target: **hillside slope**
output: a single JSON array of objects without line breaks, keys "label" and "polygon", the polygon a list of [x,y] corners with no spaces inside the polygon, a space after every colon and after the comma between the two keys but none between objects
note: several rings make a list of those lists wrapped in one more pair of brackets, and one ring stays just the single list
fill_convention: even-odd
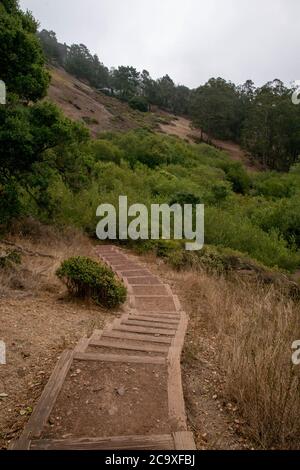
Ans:
[{"label": "hillside slope", "polygon": [[165,113],[156,109],[150,113],[143,113],[134,110],[126,104],[115,98],[106,95],[98,91],[61,69],[50,66],[51,82],[48,92],[48,98],[59,106],[68,117],[75,120],[84,122],[90,130],[94,138],[100,133],[106,131],[126,131],[140,127],[144,127],[152,129],[158,129],[160,123],[168,123],[172,117]]},{"label": "hillside slope", "polygon": [[[201,137],[201,131],[193,128],[190,120],[183,117],[178,117],[161,110],[156,107],[152,107],[152,113],[143,113],[132,109],[128,104],[98,91],[64,71],[63,69],[50,66],[49,70],[51,74],[51,83],[48,92],[48,98],[59,106],[63,111],[65,115],[72,119],[84,122],[90,130],[93,137],[97,137],[101,132],[110,131],[120,131],[125,132],[137,128],[143,127],[167,134],[176,136],[190,143],[198,142]],[[260,170],[261,168],[256,164],[254,164],[250,156],[243,151],[239,145],[231,142],[226,142],[219,140],[211,140],[211,144],[227,152],[233,160],[240,161],[250,170]]]}]

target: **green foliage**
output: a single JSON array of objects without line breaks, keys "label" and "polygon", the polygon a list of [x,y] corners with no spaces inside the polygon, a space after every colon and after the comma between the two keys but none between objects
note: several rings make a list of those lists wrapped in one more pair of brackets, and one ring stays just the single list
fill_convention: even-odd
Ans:
[{"label": "green foliage", "polygon": [[[61,172],[66,182],[71,184],[72,173],[76,172],[76,183],[80,182],[80,173],[78,165],[76,165],[79,145],[88,139],[88,131],[80,125],[65,118],[55,105],[45,102],[26,107],[19,104],[0,108],[0,176],[5,185],[5,192],[8,196],[8,204],[7,209],[1,209],[4,221],[11,216],[16,216],[20,207],[17,198],[17,193],[13,193],[10,189],[16,185],[16,181],[34,196],[42,209],[49,211],[50,206],[47,197],[47,189],[56,173]],[[68,153],[68,148],[73,146],[73,154]],[[58,158],[61,153],[63,158]]]},{"label": "green foliage", "polygon": [[108,85],[108,70],[100,61],[97,55],[92,55],[86,46],[82,44],[74,44],[67,50],[67,55],[65,61],[65,67],[68,72],[81,79],[85,79],[93,86],[97,88],[101,88]]},{"label": "green foliage", "polygon": [[234,139],[238,137],[239,131],[239,117],[240,112],[239,105],[239,97],[235,85],[220,78],[214,79],[212,78],[203,86],[194,91],[192,99],[192,112],[194,124],[202,129],[208,135],[223,139]]},{"label": "green foliage", "polygon": [[92,155],[96,162],[101,161],[113,162],[119,165],[123,154],[121,150],[115,145],[111,142],[103,139],[92,141],[90,145],[90,150]]},{"label": "green foliage", "polygon": [[254,190],[255,194],[266,197],[271,199],[282,198],[288,198],[293,196],[296,192],[300,182],[300,178],[294,177],[292,173],[289,175],[281,175],[274,172],[270,173],[265,172],[256,177],[254,181]]},{"label": "green foliage", "polygon": [[140,96],[135,96],[130,99],[129,104],[133,109],[143,112],[148,112],[149,108],[149,105],[147,101],[144,97]]},{"label": "green foliage", "polygon": [[251,185],[251,180],[249,176],[244,168],[241,163],[232,163],[223,167],[226,174],[227,179],[231,182],[234,192],[242,194],[246,194],[249,190]]},{"label": "green foliage", "polygon": [[127,294],[125,286],[117,279],[112,271],[107,267],[96,262],[89,258],[83,257],[73,257],[63,262],[55,274],[67,285],[68,289],[72,295],[83,298],[90,297],[98,304],[108,308],[115,308],[125,302]]},{"label": "green foliage", "polygon": [[21,207],[18,195],[18,190],[17,185],[12,181],[10,181],[5,184],[0,185],[0,227],[5,227],[9,222],[13,218],[17,217],[21,211]]},{"label": "green foliage", "polygon": [[14,250],[13,251],[9,251],[5,253],[0,255],[0,268],[4,268],[11,267],[17,264],[21,264],[21,257],[20,253]]},{"label": "green foliage", "polygon": [[218,184],[214,184],[211,189],[211,198],[208,200],[213,204],[219,204],[227,199],[231,192],[229,187],[227,186],[229,185],[224,182],[222,182]]},{"label": "green foliage", "polygon": [[252,154],[257,159],[265,166],[281,170],[285,170],[298,160],[300,152],[300,135],[299,131],[300,119],[300,108],[292,103],[292,94],[293,90],[286,88],[280,80],[276,80],[268,83],[256,91],[248,105],[247,112],[243,125],[243,129],[241,137],[243,144]]},{"label": "green foliage", "polygon": [[176,193],[169,203],[170,205],[177,204],[183,206],[186,204],[196,205],[201,203],[201,199],[194,194],[190,193],[186,193],[178,192],[180,193]]},{"label": "green foliage", "polygon": [[[156,243],[155,248],[158,255],[171,258],[178,267],[201,257],[205,265],[223,265],[224,259],[219,257],[220,250],[235,250],[269,266],[293,271],[299,268],[300,223],[299,202],[300,173],[297,162],[300,152],[299,107],[291,105],[291,90],[286,89],[281,82],[275,81],[257,90],[250,81],[240,88],[221,79],[212,79],[203,87],[193,92],[182,86],[176,86],[168,75],[154,81],[146,70],[141,73],[132,67],[120,67],[110,72],[84,45],[67,46],[59,44],[54,33],[42,31],[39,36],[47,56],[97,88],[105,86],[119,98],[127,101],[135,97],[176,112],[187,112],[192,106],[195,123],[211,136],[241,140],[263,164],[279,169],[292,168],[289,174],[270,173],[250,174],[237,162],[232,162],[226,154],[205,144],[190,145],[178,139],[142,129],[125,133],[107,133],[92,142],[84,125],[67,120],[53,104],[36,101],[45,95],[49,77],[45,70],[42,52],[36,37],[36,23],[31,14],[23,14],[14,0],[7,0],[0,3],[1,78],[5,80],[9,93],[8,105],[0,108],[0,208],[1,226],[22,211],[41,220],[61,225],[72,224],[94,234],[96,223],[96,209],[101,202],[111,203],[117,207],[119,194],[127,194],[129,205],[140,201],[149,207],[153,203],[193,203],[204,202],[206,206],[206,243],[214,245],[218,254],[205,250],[197,254],[187,254],[179,243]],[[88,288],[80,284],[71,288],[97,295],[93,290],[95,286],[90,278]],[[153,245],[144,243],[139,246],[153,249]]]},{"label": "green foliage", "polygon": [[23,13],[19,8],[17,2],[11,1],[7,1],[0,4],[0,38],[1,48],[0,61],[1,79],[7,84],[8,93],[18,95],[19,98],[25,101],[36,101],[45,96],[50,79],[48,73],[44,67],[44,57],[38,40],[35,35],[38,25],[30,13]]}]

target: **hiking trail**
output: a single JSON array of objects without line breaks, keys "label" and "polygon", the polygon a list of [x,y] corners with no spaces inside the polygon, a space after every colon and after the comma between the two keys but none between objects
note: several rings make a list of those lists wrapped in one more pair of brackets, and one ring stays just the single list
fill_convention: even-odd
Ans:
[{"label": "hiking trail", "polygon": [[84,450],[195,450],[193,434],[188,431],[182,385],[180,359],[188,322],[187,314],[182,311],[180,303],[168,285],[164,283],[132,255],[128,255],[122,250],[113,246],[104,245],[96,248],[101,260],[111,267],[124,282],[128,290],[128,300],[124,314],[100,330],[95,330],[90,338],[83,337],[74,349],[63,352],[32,414],[19,439],[11,443],[10,449],[35,450]]}]

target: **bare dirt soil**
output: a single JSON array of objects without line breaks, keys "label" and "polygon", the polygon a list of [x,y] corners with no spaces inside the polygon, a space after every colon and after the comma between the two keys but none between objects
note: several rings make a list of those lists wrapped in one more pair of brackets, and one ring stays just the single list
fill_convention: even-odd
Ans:
[{"label": "bare dirt soil", "polygon": [[75,78],[62,69],[50,66],[51,82],[48,93],[48,98],[59,106],[67,117],[85,124],[89,129],[93,137],[97,137],[101,132],[110,131],[128,131],[140,127],[145,127],[151,129],[157,129],[160,122],[166,122],[170,119],[168,114],[154,108],[152,113],[143,113],[132,109],[128,104],[94,89],[87,84]]},{"label": "bare dirt soil", "polygon": [[[89,336],[95,328],[102,328],[105,321],[114,315],[92,304],[81,301],[74,301],[68,297],[66,289],[55,276],[55,271],[62,260],[74,255],[86,255],[94,257],[94,247],[88,238],[73,231],[61,236],[39,226],[33,228],[45,232],[43,236],[17,234],[9,237],[10,241],[31,251],[54,256],[50,258],[22,254],[22,264],[14,268],[0,270],[0,339],[6,343],[7,356],[5,365],[0,365],[0,448],[6,448],[10,439],[15,438],[24,425],[47,382],[61,352],[68,347],[74,347],[78,340],[85,335]],[[0,242],[0,248],[7,251],[8,246]]]},{"label": "bare dirt soil", "polygon": [[[190,120],[182,117],[176,117],[174,120],[167,124],[160,124],[160,128],[162,132],[171,135],[176,136],[182,139],[191,144],[197,142],[201,139],[201,131],[192,127],[192,124]],[[245,167],[251,171],[257,171],[262,169],[259,165],[251,160],[251,156],[246,153],[239,145],[233,142],[228,141],[224,141],[216,139],[210,139],[210,143],[220,149],[228,153],[232,159],[236,161],[240,161]],[[209,138],[203,133],[202,137],[205,141]]]},{"label": "bare dirt soil", "polygon": [[75,361],[66,380],[49,420],[48,427],[42,437],[60,439],[73,438],[85,436],[96,437],[161,434],[169,433],[167,398],[167,368],[150,364],[129,364]]}]

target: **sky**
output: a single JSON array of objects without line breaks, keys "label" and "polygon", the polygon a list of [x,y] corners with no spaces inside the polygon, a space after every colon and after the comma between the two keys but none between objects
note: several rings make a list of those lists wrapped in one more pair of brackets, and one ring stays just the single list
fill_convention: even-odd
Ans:
[{"label": "sky", "polygon": [[177,84],[182,84],[194,88],[206,82],[209,78],[220,76],[237,84],[243,83],[248,79],[252,79],[257,85],[261,85],[275,78],[279,78],[288,84],[300,78],[299,56],[300,50],[300,33],[299,29],[300,7],[300,0],[47,0],[20,0],[20,4],[23,9],[29,9],[39,21],[41,28],[55,31],[60,42],[85,44],[92,53],[97,53],[101,61],[108,67],[116,67],[120,65],[131,65],[140,70],[147,69],[153,78],[158,78],[168,73]]}]

